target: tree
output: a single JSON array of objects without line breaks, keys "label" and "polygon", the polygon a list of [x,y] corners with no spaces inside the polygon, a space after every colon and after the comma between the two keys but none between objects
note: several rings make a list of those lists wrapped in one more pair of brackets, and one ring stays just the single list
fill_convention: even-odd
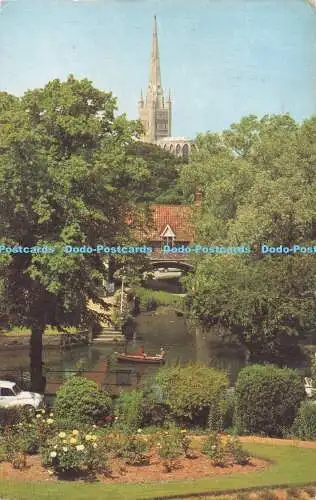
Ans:
[{"label": "tree", "polygon": [[198,186],[203,188],[203,200],[195,219],[197,242],[209,246],[247,246],[252,253],[240,255],[208,255],[195,257],[195,271],[187,279],[190,307],[193,316],[201,321],[207,328],[221,326],[236,335],[242,343],[248,347],[252,360],[273,362],[286,364],[291,356],[296,357],[298,344],[305,334],[315,327],[315,278],[316,266],[314,254],[261,254],[261,244],[290,247],[294,245],[313,246],[316,242],[316,213],[315,209],[316,179],[315,159],[316,117],[299,125],[288,115],[264,116],[261,120],[252,116],[243,119],[222,134],[207,134],[198,137],[198,152],[193,156],[191,165],[183,169],[181,182],[188,192],[193,192]]},{"label": "tree", "polygon": [[134,186],[148,178],[149,174],[143,162],[127,153],[127,149],[133,144],[139,133],[139,123],[127,121],[126,116],[115,117],[116,101],[111,94],[95,89],[88,80],[78,81],[72,75],[64,83],[54,79],[43,88],[26,92],[20,100],[4,93],[0,94],[0,206],[1,213],[0,230],[1,238],[8,247],[20,246],[32,248],[36,246],[49,245],[56,247],[54,253],[10,253],[1,269],[1,280],[4,300],[3,305],[12,323],[31,327],[30,355],[32,389],[42,390],[42,337],[46,324],[61,325],[71,324],[76,325],[88,324],[94,314],[88,308],[88,301],[102,302],[98,294],[98,284],[105,274],[102,254],[63,254],[64,244],[81,246],[85,244],[94,247],[98,244],[116,245],[123,241],[128,242],[131,237],[126,215],[136,211],[129,186]]},{"label": "tree", "polygon": [[181,187],[178,183],[179,175],[181,169],[183,165],[183,160],[168,152],[163,150],[158,146],[153,144],[138,142],[130,146],[128,150],[130,154],[142,160],[151,174],[143,183],[138,185],[135,194],[135,199],[140,202],[150,202],[166,204],[170,203],[181,204],[184,200]]}]

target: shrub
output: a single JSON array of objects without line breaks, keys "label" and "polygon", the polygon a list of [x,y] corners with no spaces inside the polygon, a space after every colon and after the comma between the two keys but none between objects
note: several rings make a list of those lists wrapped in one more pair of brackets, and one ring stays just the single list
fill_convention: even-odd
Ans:
[{"label": "shrub", "polygon": [[154,385],[159,387],[161,391],[162,400],[169,409],[171,416],[177,421],[181,423],[190,423],[206,425],[209,413],[218,408],[218,401],[221,397],[221,395],[228,386],[228,379],[225,373],[221,372],[202,364],[189,363],[187,366],[173,366],[160,368],[156,373],[154,379]]},{"label": "shrub", "polygon": [[26,412],[25,408],[19,407],[14,407],[12,408],[0,408],[0,428],[4,428],[7,426],[12,426],[17,424],[22,419]]},{"label": "shrub", "polygon": [[21,412],[20,415],[20,422],[14,425],[6,427],[1,440],[3,449],[8,455],[21,452],[22,453],[33,454],[37,453],[41,445],[43,445],[50,436],[52,436],[56,429],[55,423],[51,413],[49,416],[44,410],[40,410],[36,414]]},{"label": "shrub", "polygon": [[131,431],[138,429],[142,425],[143,413],[143,400],[144,400],[142,391],[138,390],[135,390],[128,393],[122,393],[116,401],[115,404],[115,412],[116,422],[115,426]]},{"label": "shrub", "polygon": [[316,406],[314,402],[308,401],[303,401],[300,407],[292,428],[292,433],[300,439],[305,440],[316,440]]},{"label": "shrub", "polygon": [[208,423],[209,429],[212,431],[222,431],[225,429],[231,428],[233,424],[234,411],[235,407],[235,393],[229,389],[223,393],[223,395],[218,402],[217,406],[214,405],[209,414]]},{"label": "shrub", "polygon": [[149,445],[146,437],[135,435],[131,435],[133,436],[128,437],[125,444],[122,448],[121,456],[126,463],[132,465],[144,465],[149,463],[149,456],[145,453],[149,451]]},{"label": "shrub", "polygon": [[246,432],[256,434],[265,434],[271,436],[282,436],[289,430],[292,425],[301,402],[305,397],[305,390],[301,379],[295,371],[287,368],[282,369],[271,365],[251,365],[241,370],[238,377],[236,385],[236,401],[234,421],[238,432]]},{"label": "shrub", "polygon": [[217,433],[211,433],[205,440],[202,447],[202,452],[209,456],[215,466],[224,467],[227,463],[225,449],[222,442],[220,435]]},{"label": "shrub", "polygon": [[166,472],[171,472],[177,465],[177,460],[183,453],[183,448],[182,437],[180,431],[173,423],[164,429],[157,433],[156,439],[159,441],[155,443],[157,447],[159,456],[163,459],[163,467]]},{"label": "shrub", "polygon": [[56,419],[62,426],[69,428],[80,425],[89,425],[97,423],[104,422],[104,417],[110,414],[112,403],[110,396],[99,389],[96,383],[85,378],[77,376],[69,378],[57,391],[56,400],[54,406],[54,411]]},{"label": "shrub", "polygon": [[226,454],[232,457],[233,461],[233,463],[235,463],[239,465],[246,465],[248,464],[250,460],[250,456],[247,450],[243,449],[242,445],[239,439],[235,436],[229,436],[225,445],[225,450]]},{"label": "shrub", "polygon": [[98,437],[92,433],[83,433],[75,429],[67,433],[63,431],[47,442],[45,446],[41,449],[42,464],[46,467],[50,467],[58,474],[66,472],[82,472],[86,470],[91,473],[108,471],[107,458],[104,448],[99,445]]}]

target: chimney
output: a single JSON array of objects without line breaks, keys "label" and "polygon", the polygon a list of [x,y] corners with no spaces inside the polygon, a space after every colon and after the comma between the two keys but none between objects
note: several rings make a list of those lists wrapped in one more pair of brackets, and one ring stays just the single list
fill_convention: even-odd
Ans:
[{"label": "chimney", "polygon": [[198,207],[200,207],[203,196],[202,197],[202,193],[198,188],[195,193],[195,205]]}]

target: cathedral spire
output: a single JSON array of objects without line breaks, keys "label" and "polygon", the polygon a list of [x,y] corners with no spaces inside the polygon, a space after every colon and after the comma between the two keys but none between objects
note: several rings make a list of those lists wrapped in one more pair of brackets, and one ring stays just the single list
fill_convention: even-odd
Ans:
[{"label": "cathedral spire", "polygon": [[152,93],[156,94],[156,96],[162,93],[161,86],[161,81],[160,62],[158,42],[157,26],[156,15],[154,15],[153,24],[153,29],[152,48],[150,70],[149,85],[149,89]]}]

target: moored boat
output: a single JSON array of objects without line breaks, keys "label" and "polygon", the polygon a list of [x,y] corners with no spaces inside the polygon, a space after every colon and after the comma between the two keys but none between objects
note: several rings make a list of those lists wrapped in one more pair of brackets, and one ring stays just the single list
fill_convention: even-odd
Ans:
[{"label": "moored boat", "polygon": [[165,359],[163,355],[151,356],[135,354],[127,354],[115,352],[118,361],[134,362],[141,363],[164,363]]}]

